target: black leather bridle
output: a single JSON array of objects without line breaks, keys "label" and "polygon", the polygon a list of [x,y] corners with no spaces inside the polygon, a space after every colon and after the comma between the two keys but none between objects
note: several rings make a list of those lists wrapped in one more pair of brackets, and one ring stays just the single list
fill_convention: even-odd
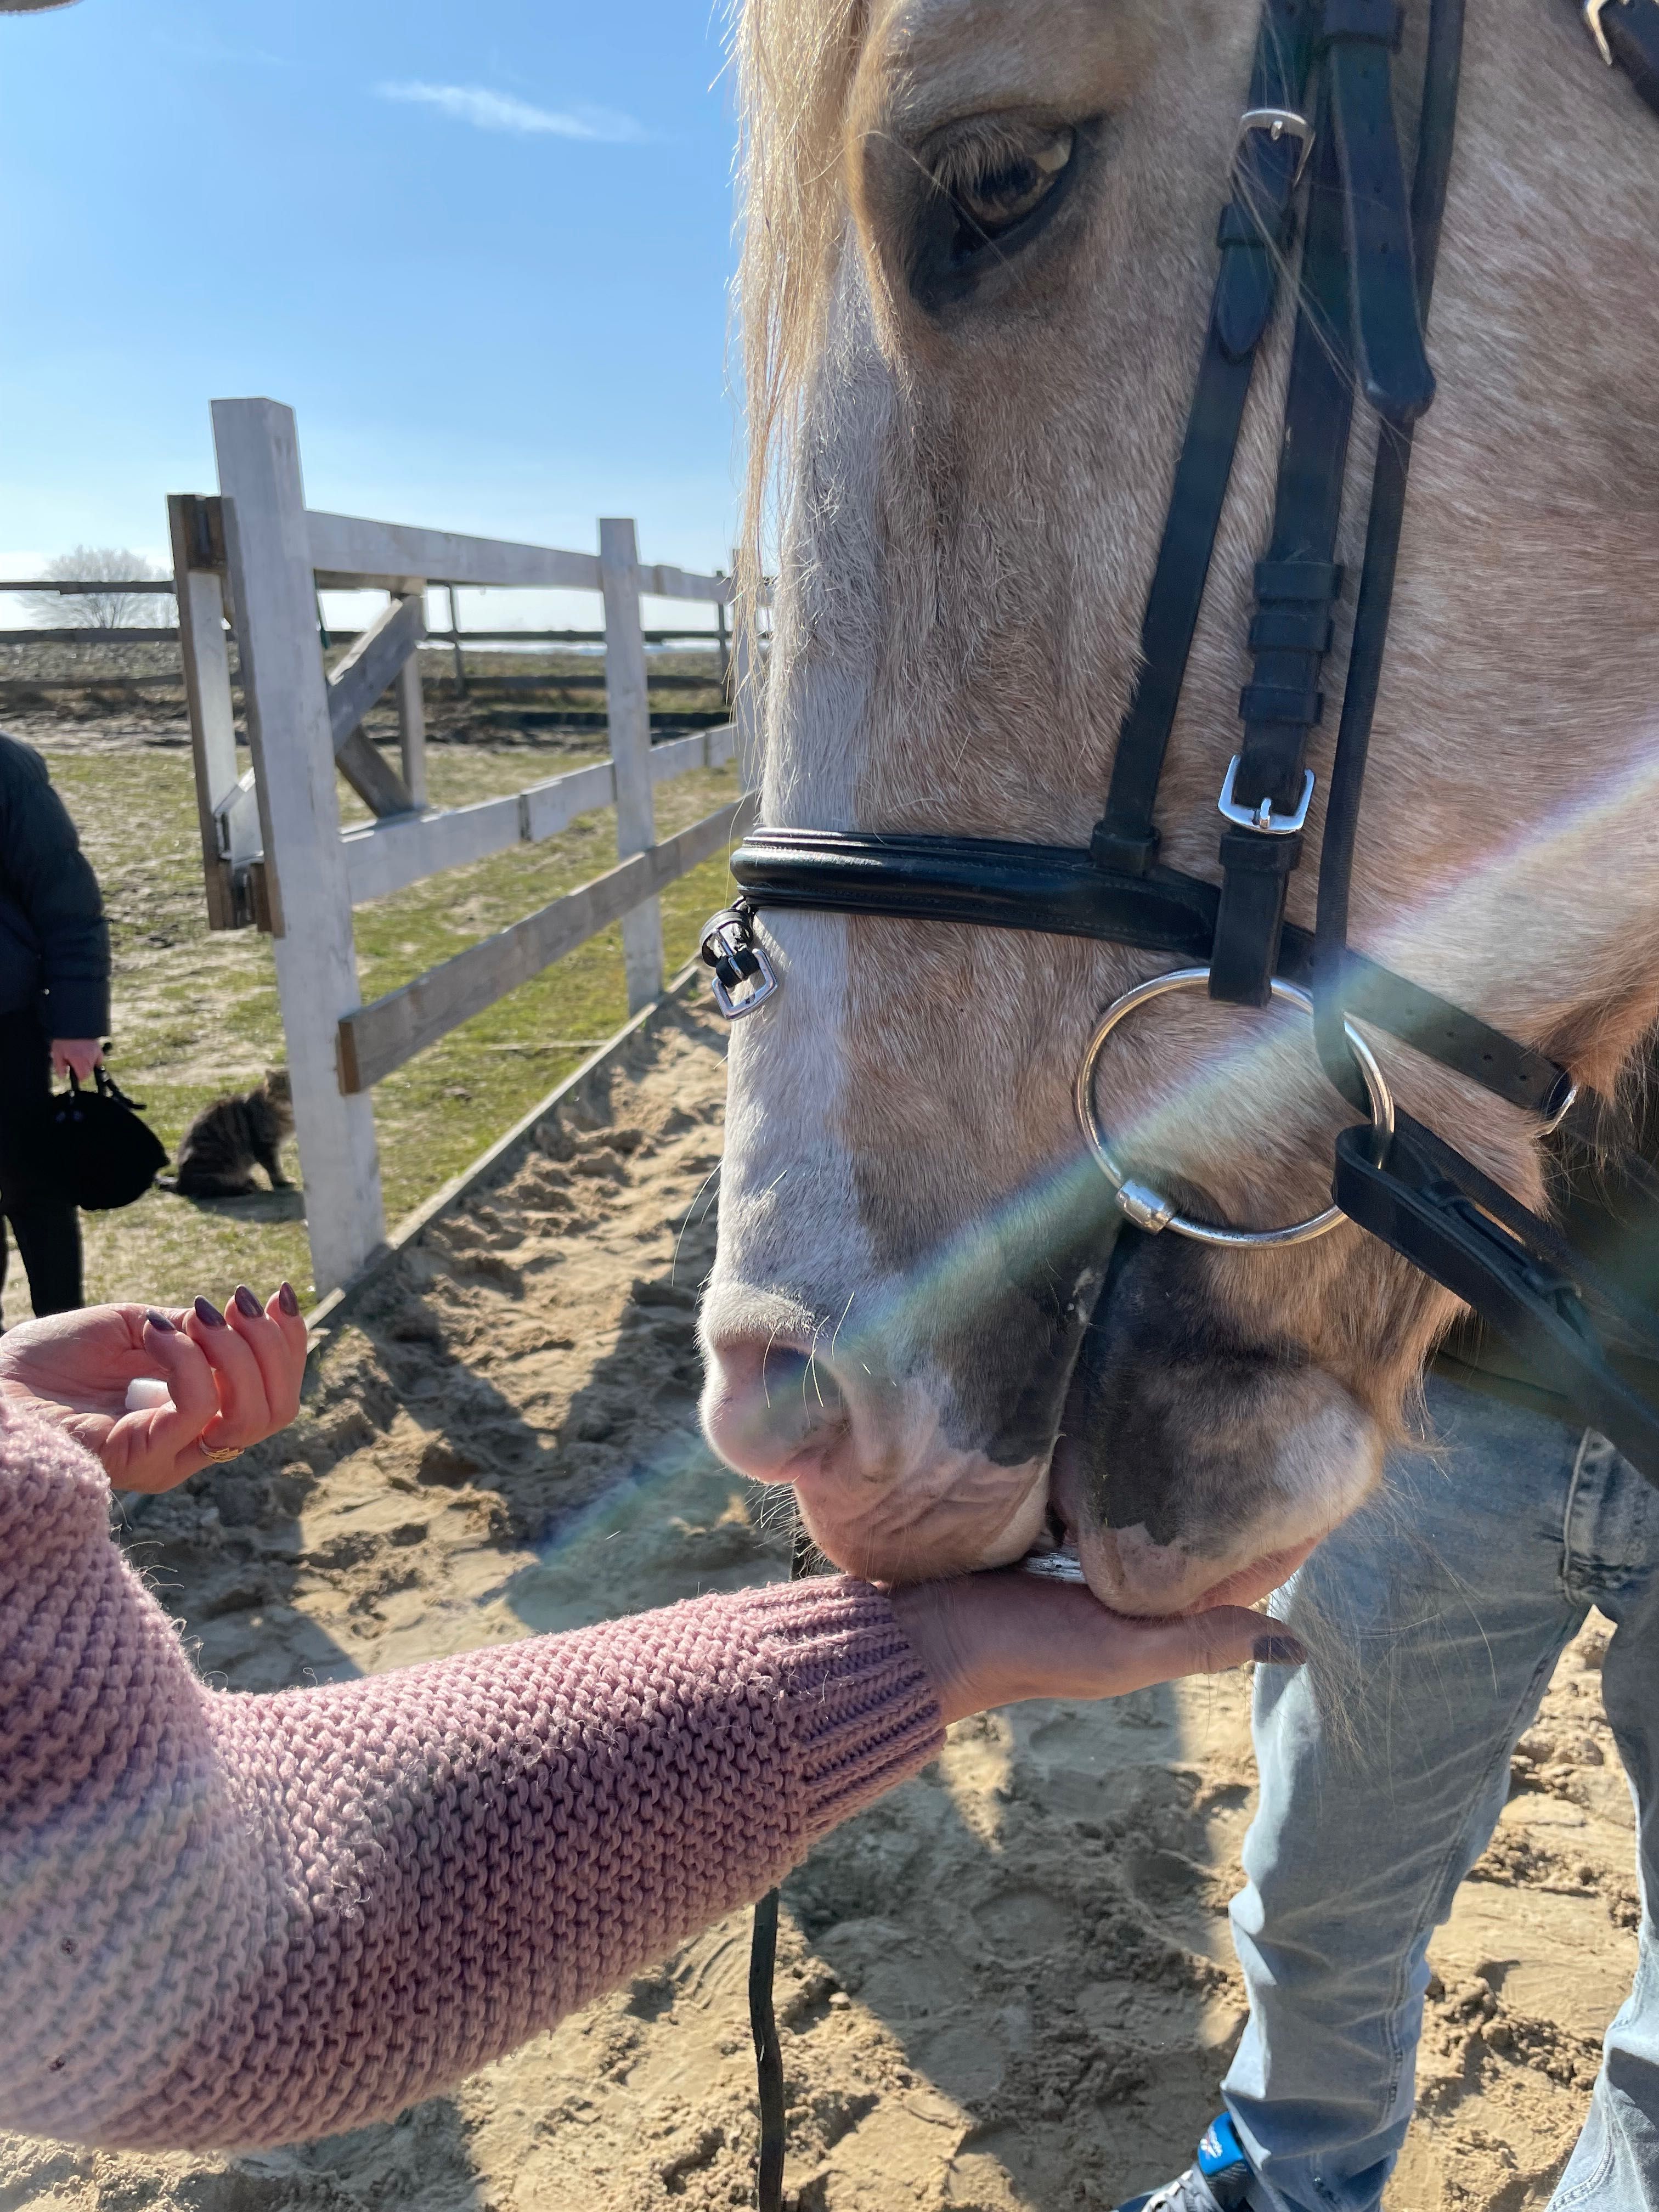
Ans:
[{"label": "black leather bridle", "polygon": [[[1424,343],[1453,141],[1463,32],[1463,0],[1431,0],[1414,176],[1407,193],[1390,82],[1402,21],[1397,0],[1266,0],[1219,240],[1220,262],[1197,384],[1143,619],[1141,675],[1120,733],[1105,809],[1086,849],[941,836],[755,829],[732,857],[738,901],[709,924],[702,945],[724,1012],[746,1014],[777,987],[750,918],[767,908],[909,918],[1103,939],[1205,966],[1212,999],[1261,1007],[1276,977],[1310,992],[1322,1065],[1350,1103],[1366,1104],[1343,1026],[1351,1018],[1376,1026],[1601,1157],[1625,1202],[1659,1227],[1659,1179],[1633,1154],[1606,1164],[1605,1111],[1553,1060],[1360,955],[1346,944],[1350,882],[1361,791],[1386,638],[1415,422],[1435,392]],[[1558,1232],[1419,1122],[1396,1113],[1391,1136],[1357,1125],[1337,1138],[1333,1196],[1340,1211],[1469,1304],[1659,1485],[1659,1408],[1619,1370],[1620,1354],[1659,1361],[1659,1323]],[[1219,886],[1162,864],[1153,810],[1226,494],[1255,357],[1273,319],[1279,270],[1291,250],[1305,172],[1306,204],[1283,447],[1269,544],[1257,568],[1243,736],[1223,791]],[[1355,392],[1379,417],[1365,543],[1319,866],[1316,927],[1311,934],[1284,920],[1313,780],[1304,764],[1309,732],[1323,715],[1319,678],[1344,577],[1334,558]],[[1598,45],[1659,112],[1659,0],[1588,0],[1584,14]]]}]

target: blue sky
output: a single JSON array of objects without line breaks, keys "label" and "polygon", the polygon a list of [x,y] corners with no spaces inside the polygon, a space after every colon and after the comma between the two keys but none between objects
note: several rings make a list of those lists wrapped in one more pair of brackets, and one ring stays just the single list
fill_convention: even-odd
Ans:
[{"label": "blue sky", "polygon": [[165,494],[214,488],[208,402],[217,396],[264,393],[295,407],[310,504],[502,537],[589,548],[599,513],[635,514],[644,556],[702,568],[725,564],[732,534],[738,437],[726,373],[732,110],[722,62],[720,0],[282,0],[278,6],[193,0],[79,0],[74,7],[0,21],[0,574],[85,541],[166,556]]}]

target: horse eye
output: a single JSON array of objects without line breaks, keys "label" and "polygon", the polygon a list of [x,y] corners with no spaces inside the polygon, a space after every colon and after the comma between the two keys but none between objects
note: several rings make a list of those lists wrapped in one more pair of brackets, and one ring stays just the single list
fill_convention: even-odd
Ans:
[{"label": "horse eye", "polygon": [[988,301],[1014,270],[1028,270],[1024,258],[1074,198],[1074,188],[1085,179],[1108,118],[1085,116],[1074,125],[1018,114],[977,118],[952,127],[911,152],[884,133],[872,132],[866,143],[872,208],[884,210],[901,248],[902,273],[911,297],[927,313],[936,317],[966,304],[982,291]]},{"label": "horse eye", "polygon": [[945,164],[936,179],[955,208],[960,226],[959,248],[969,250],[981,243],[995,240],[1033,213],[1054,190],[1074,156],[1075,132],[1063,126],[1046,133],[1033,143],[971,149],[979,155],[974,165]]}]

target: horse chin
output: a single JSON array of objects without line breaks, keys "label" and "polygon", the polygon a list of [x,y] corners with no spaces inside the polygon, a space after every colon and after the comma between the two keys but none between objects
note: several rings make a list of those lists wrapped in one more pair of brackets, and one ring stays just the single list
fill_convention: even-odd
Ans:
[{"label": "horse chin", "polygon": [[1054,1518],[1073,1535],[1089,1586],[1112,1609],[1146,1616],[1176,1615],[1223,1603],[1250,1603],[1284,1580],[1321,1539],[1358,1507],[1380,1480],[1383,1440],[1378,1422],[1346,1387],[1292,1339],[1252,1329],[1224,1297],[1199,1248],[1171,1236],[1126,1239],[1083,1334],[1059,1423],[1050,1485]]},{"label": "horse chin", "polygon": [[1217,1561],[1194,1556],[1179,1546],[1160,1547],[1151,1540],[1143,1527],[1121,1531],[1103,1528],[1078,1532],[1079,1552],[1085,1575],[1092,1593],[1111,1611],[1153,1619],[1191,1615],[1219,1607],[1254,1605],[1284,1583],[1312,1552],[1326,1531],[1260,1555],[1217,1575]]},{"label": "horse chin", "polygon": [[1361,1504],[1380,1481],[1383,1441],[1376,1424],[1336,1380],[1306,1362],[1232,1358],[1210,1367],[1136,1363],[1132,1370],[1080,1364],[1054,1459],[1050,1488],[1054,1516],[1075,1541],[1088,1584],[1103,1604],[1123,1613],[1160,1617],[1257,1601],[1287,1578],[1322,1539]]}]

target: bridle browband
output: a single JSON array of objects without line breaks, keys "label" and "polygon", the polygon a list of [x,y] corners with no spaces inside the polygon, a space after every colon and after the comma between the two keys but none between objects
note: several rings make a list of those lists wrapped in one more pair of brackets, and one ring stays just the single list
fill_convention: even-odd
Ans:
[{"label": "bridle browband", "polygon": [[[1348,946],[1349,889],[1366,757],[1382,665],[1415,422],[1435,393],[1424,343],[1452,148],[1463,34],[1463,0],[1431,0],[1414,174],[1408,196],[1393,109],[1392,65],[1402,25],[1397,0],[1266,0],[1218,239],[1220,258],[1201,362],[1142,623],[1142,669],[1120,734],[1104,811],[1085,848],[924,834],[754,829],[732,858],[739,899],[709,924],[702,945],[723,1014],[746,1016],[779,988],[751,918],[765,908],[915,919],[1093,939],[1164,954],[1205,972],[1211,998],[1249,1007],[1307,994],[1322,1066],[1343,1097],[1371,1117],[1336,1139],[1334,1206],[1462,1299],[1520,1348],[1549,1382],[1659,1485],[1659,1410],[1611,1364],[1609,1351],[1659,1361],[1659,1323],[1534,1212],[1409,1115],[1379,1118],[1376,1085],[1362,1082],[1346,1025],[1370,1024],[1583,1146],[1599,1146],[1605,1113],[1561,1066]],[[1267,550],[1257,565],[1241,742],[1222,788],[1219,886],[1162,864],[1154,810],[1252,379],[1306,197],[1282,452]],[[1379,418],[1365,540],[1322,845],[1314,932],[1284,919],[1314,782],[1304,753],[1325,706],[1318,684],[1344,576],[1335,557],[1355,391]],[[1598,45],[1659,112],[1659,0],[1588,0],[1583,13]],[[1140,1229],[1206,1232],[1146,1202],[1155,1194],[1113,1174],[1121,1211]],[[1659,1225],[1659,1177],[1628,1153],[1615,1162],[1624,1198]],[[1103,1015],[1097,1040],[1126,1008],[1122,1000]]]}]

